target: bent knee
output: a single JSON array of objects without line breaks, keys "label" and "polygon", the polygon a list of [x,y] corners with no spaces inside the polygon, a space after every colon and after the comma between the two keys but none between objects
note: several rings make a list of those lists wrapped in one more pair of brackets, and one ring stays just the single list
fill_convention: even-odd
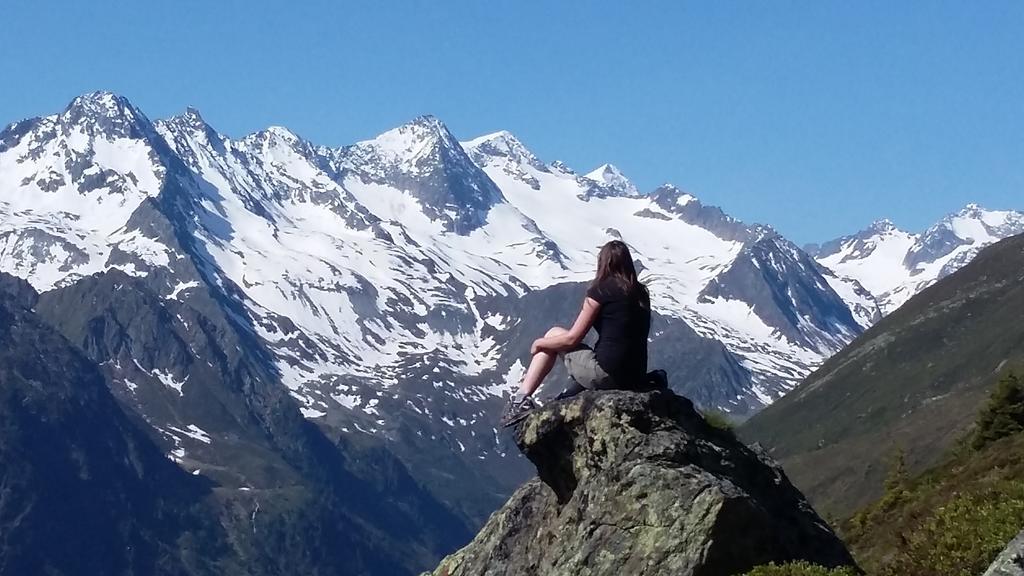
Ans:
[{"label": "bent knee", "polygon": [[548,330],[544,337],[549,337],[556,336],[567,333],[569,331],[566,329],[561,327],[555,326]]}]

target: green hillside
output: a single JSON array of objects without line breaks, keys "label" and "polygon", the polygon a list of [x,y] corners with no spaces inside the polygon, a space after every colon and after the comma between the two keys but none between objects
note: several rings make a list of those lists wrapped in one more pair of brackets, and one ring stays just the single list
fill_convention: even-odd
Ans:
[{"label": "green hillside", "polygon": [[890,460],[901,450],[906,456],[906,467],[912,475],[938,463],[957,438],[964,436],[1001,372],[1010,366],[1024,365],[1024,236],[1016,236],[985,249],[970,264],[921,293],[880,322],[808,377],[797,389],[744,424],[738,431],[745,440],[761,442],[782,463],[795,484],[802,489],[824,514],[843,518],[880,496]]},{"label": "green hillside", "polygon": [[[915,477],[908,473],[901,453],[892,459],[881,497],[837,526],[839,532],[868,576],[979,576],[1024,525],[1024,379],[1007,370],[978,415],[974,429],[958,441],[936,466]],[[851,571],[833,570],[798,562],[780,565],[762,566],[745,576],[853,576]]]},{"label": "green hillside", "polygon": [[842,524],[842,534],[857,556],[858,561],[871,575],[888,576],[974,576],[980,574],[1024,525],[1024,381],[1009,374],[1003,378],[980,415],[976,429],[961,442],[935,467],[912,480],[896,460],[886,480],[883,497]]}]

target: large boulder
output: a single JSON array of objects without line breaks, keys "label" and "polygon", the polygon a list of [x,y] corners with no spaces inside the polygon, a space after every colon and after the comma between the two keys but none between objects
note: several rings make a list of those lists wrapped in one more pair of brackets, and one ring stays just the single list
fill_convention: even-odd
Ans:
[{"label": "large boulder", "polygon": [[984,576],[1024,576],[1024,530],[1016,536],[996,559],[984,574]]},{"label": "large boulder", "polygon": [[514,430],[518,446],[537,469],[539,477],[522,486],[490,519],[472,543],[445,559],[433,573],[437,576],[570,576],[657,575],[729,576],[764,563],[803,560],[829,567],[855,564],[845,546],[770,458],[742,444],[730,432],[709,426],[689,401],[666,390],[646,392],[609,391],[589,392],[540,408]]}]

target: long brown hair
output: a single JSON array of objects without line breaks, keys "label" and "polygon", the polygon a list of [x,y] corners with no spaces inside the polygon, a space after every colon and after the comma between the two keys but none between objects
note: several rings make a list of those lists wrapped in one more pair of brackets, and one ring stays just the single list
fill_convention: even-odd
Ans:
[{"label": "long brown hair", "polygon": [[606,280],[610,280],[621,286],[627,294],[637,293],[641,305],[646,308],[650,306],[648,289],[638,278],[633,259],[627,245],[619,240],[613,240],[606,243],[599,251],[597,271],[593,284],[595,286]]}]

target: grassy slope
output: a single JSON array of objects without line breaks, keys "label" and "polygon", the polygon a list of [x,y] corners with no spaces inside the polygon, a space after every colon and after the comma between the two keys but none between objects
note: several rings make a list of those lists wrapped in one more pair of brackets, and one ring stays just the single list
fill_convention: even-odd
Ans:
[{"label": "grassy slope", "polygon": [[1002,366],[1024,362],[1024,236],[1018,235],[985,249],[971,264],[924,291],[877,324],[805,380],[797,389],[743,425],[739,432],[747,441],[760,441],[780,460],[793,480],[825,515],[844,517],[879,496],[888,461],[899,447],[906,452],[909,469],[916,472],[935,464],[970,425]]},{"label": "grassy slope", "polygon": [[885,497],[843,524],[841,532],[860,563],[870,574],[914,576],[939,570],[948,576],[959,574],[979,574],[1024,525],[1024,433],[997,441],[978,452],[967,449],[957,449],[937,466],[893,490],[888,491]]},{"label": "grassy slope", "polygon": [[[978,452],[967,448],[967,442],[962,442],[936,466],[910,481],[904,476],[890,476],[884,496],[840,525],[840,533],[868,576],[979,576],[1024,524],[1024,433],[997,440]],[[853,572],[831,571],[824,568],[797,563],[760,567],[745,576],[849,576]]]}]

